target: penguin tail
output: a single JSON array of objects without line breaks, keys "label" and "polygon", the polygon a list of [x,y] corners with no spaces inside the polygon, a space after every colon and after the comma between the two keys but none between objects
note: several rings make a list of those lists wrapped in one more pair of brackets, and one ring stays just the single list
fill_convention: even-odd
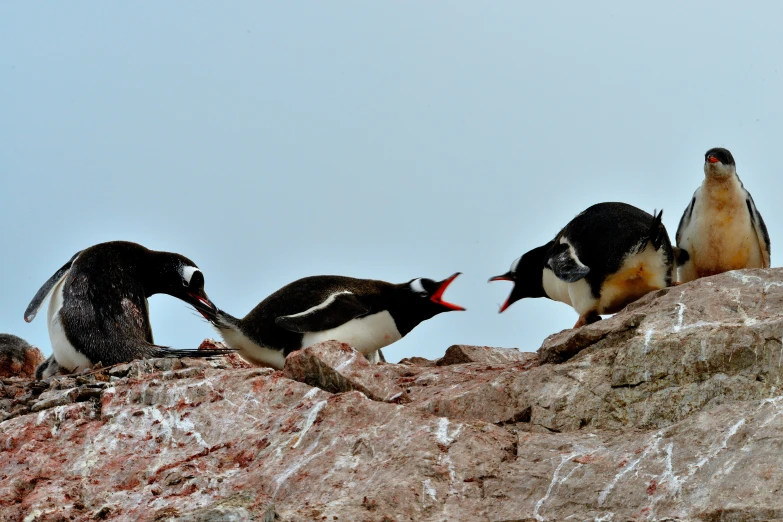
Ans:
[{"label": "penguin tail", "polygon": [[228,354],[235,353],[236,350],[230,348],[220,349],[175,349],[164,347],[157,347],[155,357],[170,358],[181,358],[185,357],[202,358],[226,355]]},{"label": "penguin tail", "polygon": [[211,324],[218,330],[223,330],[228,329],[237,330],[239,321],[238,319],[222,310],[218,310],[216,314],[214,314],[214,318],[210,319]]},{"label": "penguin tail", "polygon": [[655,250],[659,250],[662,246],[667,235],[666,230],[662,222],[662,217],[663,209],[659,213],[656,209],[653,213],[653,220],[650,227],[649,236],[649,241],[652,243]]}]

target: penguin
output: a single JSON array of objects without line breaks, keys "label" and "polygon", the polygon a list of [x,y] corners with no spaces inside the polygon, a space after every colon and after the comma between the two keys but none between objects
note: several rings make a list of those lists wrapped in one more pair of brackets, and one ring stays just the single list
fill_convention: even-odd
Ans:
[{"label": "penguin", "polygon": [[770,268],[770,239],[767,228],[750,194],[744,187],[737,174],[735,161],[730,151],[724,148],[712,148],[705,153],[704,171],[705,179],[695,192],[680,221],[676,235],[677,246],[689,252],[689,261],[678,268],[678,282],[683,283],[702,277],[742,268]]},{"label": "penguin", "polygon": [[501,313],[519,299],[544,297],[571,305],[580,316],[573,328],[599,321],[601,314],[613,314],[650,291],[671,286],[676,255],[662,221],[662,211],[653,216],[642,210],[624,203],[607,202],[593,205],[578,215],[563,228],[552,241],[531,250],[513,262],[509,271],[503,275],[492,277],[489,281],[513,281],[514,286],[508,298],[500,308]]},{"label": "penguin", "polygon": [[402,338],[421,322],[443,312],[465,310],[465,308],[445,301],[442,295],[460,273],[456,273],[443,281],[438,282],[424,278],[418,278],[402,284],[332,275],[311,276],[292,282],[272,294],[262,301],[242,319],[238,319],[223,311],[218,311],[214,325],[228,345],[246,360],[256,365],[282,369],[287,355],[292,352],[323,341],[335,340],[347,343],[363,354],[374,364],[382,357],[380,349]]},{"label": "penguin", "polygon": [[26,322],[32,322],[45,299],[51,294],[47,317],[47,322],[53,354],[37,371],[38,379],[50,377],[61,368],[69,372],[92,367],[99,362],[107,366],[142,358],[195,356],[204,357],[223,354],[227,350],[177,350],[154,344],[149,315],[147,298],[158,293],[164,293],[178,298],[190,304],[210,321],[218,309],[205,294],[203,274],[191,260],[179,254],[150,250],[133,242],[115,241],[95,245],[77,253],[40,288],[28,306],[24,316]]}]

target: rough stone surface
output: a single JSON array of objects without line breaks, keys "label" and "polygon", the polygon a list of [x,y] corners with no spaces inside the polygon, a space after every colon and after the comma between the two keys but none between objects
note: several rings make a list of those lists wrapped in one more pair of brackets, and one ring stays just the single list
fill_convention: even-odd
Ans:
[{"label": "rough stone surface", "polygon": [[[783,395],[779,385],[783,351],[783,269],[735,271],[648,295],[611,319],[549,337],[538,352],[542,363],[528,355],[509,363],[482,346],[459,351],[489,355],[480,361],[440,365],[425,361],[372,365],[340,345],[324,345],[290,356],[285,373],[251,367],[230,358],[143,361],[42,382],[6,377],[0,390],[0,471],[0,520],[137,520],[424,521],[652,520],[713,521],[783,520]],[[387,402],[389,394],[367,391],[374,380],[399,389],[405,398],[400,404]]]},{"label": "rough stone surface", "polygon": [[42,353],[38,348],[31,346],[28,342],[23,339],[11,334],[0,334],[0,378],[7,377],[14,377],[33,378],[38,365],[44,361],[44,357]]},{"label": "rough stone surface", "polygon": [[347,344],[336,341],[326,341],[294,352],[287,357],[283,373],[286,377],[318,387],[332,393],[336,393],[357,390],[374,400],[383,401],[398,401],[404,396],[403,389],[377,369],[377,365],[371,364],[363,355]]},{"label": "rough stone surface", "polygon": [[437,362],[437,366],[444,366],[456,364],[479,363],[492,365],[522,362],[526,362],[538,357],[529,352],[521,352],[516,348],[496,348],[484,346],[456,345],[452,345],[446,351],[444,357]]}]

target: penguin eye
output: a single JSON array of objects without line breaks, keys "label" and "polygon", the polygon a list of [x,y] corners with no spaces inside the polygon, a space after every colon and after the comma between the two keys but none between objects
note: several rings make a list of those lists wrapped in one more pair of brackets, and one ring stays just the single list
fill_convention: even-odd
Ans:
[{"label": "penguin eye", "polygon": [[182,284],[184,287],[188,287],[189,286],[189,282],[184,278],[182,278]]}]

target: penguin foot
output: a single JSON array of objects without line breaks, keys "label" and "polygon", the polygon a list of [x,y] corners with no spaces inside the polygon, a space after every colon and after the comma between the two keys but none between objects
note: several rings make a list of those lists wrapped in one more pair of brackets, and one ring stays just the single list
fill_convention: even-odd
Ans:
[{"label": "penguin foot", "polygon": [[596,311],[591,311],[579,317],[578,321],[575,324],[573,328],[579,328],[586,325],[594,323],[601,320],[600,316]]}]

